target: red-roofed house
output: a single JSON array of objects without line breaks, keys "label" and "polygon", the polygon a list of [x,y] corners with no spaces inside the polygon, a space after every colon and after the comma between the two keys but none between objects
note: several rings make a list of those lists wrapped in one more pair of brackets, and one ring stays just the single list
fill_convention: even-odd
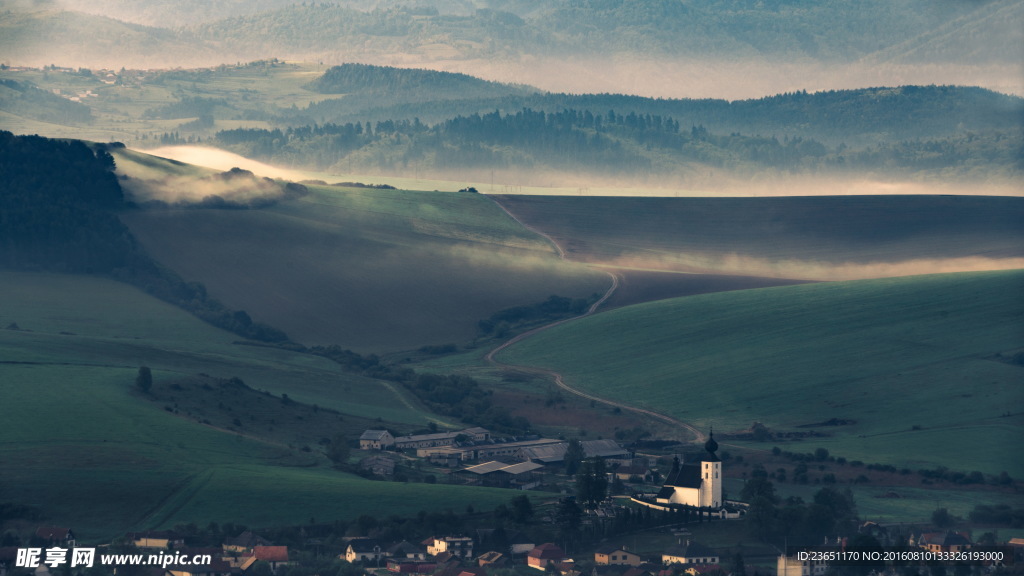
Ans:
[{"label": "red-roofed house", "polygon": [[923,533],[918,541],[918,546],[933,552],[961,552],[969,549],[972,545],[967,533],[963,532],[939,532],[935,533]]},{"label": "red-roofed house", "polygon": [[70,529],[56,526],[41,526],[35,531],[35,536],[43,541],[48,545],[62,545],[68,548],[73,548],[75,545],[75,537],[73,533]]},{"label": "red-roofed house", "polygon": [[563,550],[555,544],[551,543],[545,543],[534,548],[527,556],[527,564],[531,567],[540,570],[546,570],[549,564],[559,565],[571,560],[567,558]]},{"label": "red-roofed house", "polygon": [[251,555],[246,556],[244,561],[241,566],[242,570],[247,570],[258,561],[268,562],[272,572],[276,574],[278,567],[289,565],[288,552],[287,546],[255,546]]},{"label": "red-roofed house", "polygon": [[250,531],[245,531],[237,537],[226,539],[223,545],[223,549],[229,552],[244,553],[251,552],[255,546],[264,546],[271,545],[270,541]]}]

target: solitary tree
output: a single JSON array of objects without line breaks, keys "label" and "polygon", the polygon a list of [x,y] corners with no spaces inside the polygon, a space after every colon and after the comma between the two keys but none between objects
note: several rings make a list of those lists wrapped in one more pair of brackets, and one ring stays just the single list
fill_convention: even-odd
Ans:
[{"label": "solitary tree", "polygon": [[343,434],[339,433],[334,436],[327,451],[328,458],[334,463],[335,467],[341,467],[347,463],[351,450],[347,437]]},{"label": "solitary tree", "polygon": [[146,366],[141,366],[138,371],[135,381],[135,386],[145,393],[149,393],[153,383],[151,369]]}]

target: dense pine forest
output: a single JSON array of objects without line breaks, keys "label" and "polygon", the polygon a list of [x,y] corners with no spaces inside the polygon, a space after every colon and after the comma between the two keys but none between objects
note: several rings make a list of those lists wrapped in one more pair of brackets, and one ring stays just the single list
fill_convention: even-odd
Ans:
[{"label": "dense pine forest", "polygon": [[[696,164],[745,172],[771,169],[792,172],[872,172],[890,175],[917,174],[941,168],[954,175],[967,176],[984,169],[991,176],[1011,176],[1022,169],[1020,129],[1009,128],[849,147],[844,143],[830,146],[811,137],[745,135],[738,132],[716,134],[703,125],[685,125],[672,116],[573,109],[550,112],[525,108],[516,112],[461,115],[429,126],[418,119],[316,124],[282,129],[238,129],[218,131],[215,143],[238,153],[274,162],[323,168],[350,166],[377,169],[415,167],[433,169],[468,168],[544,168],[574,171],[585,169],[605,175],[646,173],[681,177]],[[881,130],[874,117],[860,130]],[[806,114],[812,124],[827,124],[826,120]]]}]

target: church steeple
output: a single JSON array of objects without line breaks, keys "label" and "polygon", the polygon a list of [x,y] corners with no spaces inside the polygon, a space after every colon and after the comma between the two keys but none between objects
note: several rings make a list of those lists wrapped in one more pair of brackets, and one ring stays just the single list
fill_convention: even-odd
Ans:
[{"label": "church steeple", "polygon": [[713,428],[709,428],[709,438],[705,445],[705,450],[710,454],[707,458],[711,461],[718,461],[718,457],[715,453],[718,448],[718,443],[714,440],[713,435]]}]

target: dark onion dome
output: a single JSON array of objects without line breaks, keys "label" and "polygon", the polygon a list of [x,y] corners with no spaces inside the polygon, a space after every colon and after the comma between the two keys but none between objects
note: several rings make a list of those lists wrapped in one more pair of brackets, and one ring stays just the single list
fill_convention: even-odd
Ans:
[{"label": "dark onion dome", "polygon": [[713,455],[717,451],[718,447],[718,443],[714,440],[713,435],[713,429],[709,434],[709,438],[705,445],[705,450]]}]

